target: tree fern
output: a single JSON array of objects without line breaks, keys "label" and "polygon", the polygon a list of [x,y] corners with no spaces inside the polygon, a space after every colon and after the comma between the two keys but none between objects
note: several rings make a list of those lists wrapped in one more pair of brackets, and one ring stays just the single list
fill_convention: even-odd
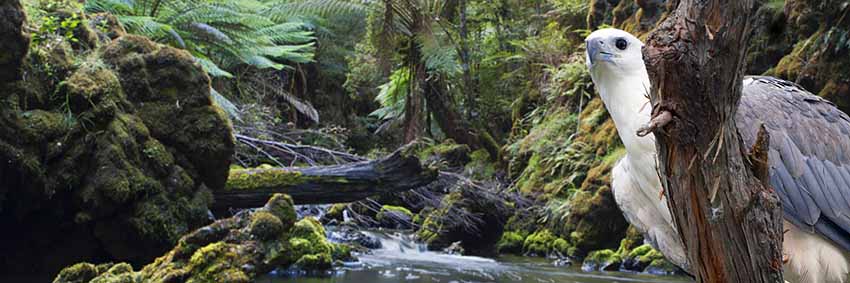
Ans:
[{"label": "tree fern", "polygon": [[240,64],[246,64],[258,68],[284,69],[288,64],[312,62],[314,53],[313,34],[304,22],[277,22],[263,12],[271,9],[271,3],[261,1],[189,0],[166,1],[124,0],[86,0],[86,10],[90,12],[106,12],[114,14],[127,28],[129,32],[143,35],[164,43],[186,49],[198,58],[198,62],[211,76],[230,76],[226,70]]},{"label": "tree fern", "polygon": [[402,117],[404,112],[405,102],[410,90],[411,74],[410,69],[406,67],[402,67],[391,74],[389,81],[379,87],[379,93],[375,99],[382,107],[369,114],[382,120],[394,120]]}]

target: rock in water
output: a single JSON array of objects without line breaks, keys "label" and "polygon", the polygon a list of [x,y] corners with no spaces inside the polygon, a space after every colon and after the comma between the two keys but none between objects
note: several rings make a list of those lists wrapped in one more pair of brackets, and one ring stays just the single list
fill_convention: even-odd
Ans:
[{"label": "rock in water", "polygon": [[[0,275],[15,273],[22,275],[52,276],[61,268],[82,260],[148,262],[172,247],[181,236],[210,222],[208,208],[212,200],[211,192],[224,186],[234,146],[231,127],[226,115],[210,100],[210,79],[189,53],[155,43],[143,37],[125,35],[112,40],[112,35],[93,36],[86,16],[80,11],[70,11],[84,21],[69,33],[87,35],[78,45],[62,36],[46,34],[40,36],[57,37],[34,43],[25,58],[29,41],[20,29],[23,13],[16,1],[1,0],[0,5],[0,51],[0,107],[0,223],[7,232],[0,235]],[[68,10],[56,11],[57,18],[68,14]],[[18,68],[28,75],[21,78]]]}]

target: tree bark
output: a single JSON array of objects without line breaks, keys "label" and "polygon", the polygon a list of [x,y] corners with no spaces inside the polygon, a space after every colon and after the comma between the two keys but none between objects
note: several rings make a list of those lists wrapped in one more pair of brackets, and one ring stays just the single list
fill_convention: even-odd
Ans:
[{"label": "tree bark", "polygon": [[[755,171],[762,172],[751,161],[737,129],[734,118],[741,92],[746,52],[752,29],[750,18],[756,12],[757,0],[679,0],[676,10],[649,35],[644,53],[652,85],[653,127],[657,143],[660,174],[671,212],[693,268],[693,274],[699,282],[782,282],[781,264],[782,214],[776,194],[756,177]],[[672,117],[667,124],[661,120]]]},{"label": "tree bark", "polygon": [[424,167],[420,164],[419,159],[405,148],[404,148],[383,159],[335,166],[324,166],[297,168],[263,168],[231,170],[230,177],[224,190],[214,191],[214,209],[242,208],[260,207],[275,193],[289,194],[297,204],[317,204],[350,202],[381,194],[411,190],[428,184],[437,178],[438,172],[431,168]]}]

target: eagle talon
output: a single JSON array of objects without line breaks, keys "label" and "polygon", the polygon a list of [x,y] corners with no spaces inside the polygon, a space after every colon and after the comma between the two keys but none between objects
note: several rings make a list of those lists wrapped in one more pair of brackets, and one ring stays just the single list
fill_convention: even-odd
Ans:
[{"label": "eagle talon", "polygon": [[639,137],[643,137],[649,134],[655,130],[661,128],[665,126],[671,122],[673,117],[671,112],[664,110],[663,109],[660,113],[652,118],[649,123],[639,128],[636,133]]}]

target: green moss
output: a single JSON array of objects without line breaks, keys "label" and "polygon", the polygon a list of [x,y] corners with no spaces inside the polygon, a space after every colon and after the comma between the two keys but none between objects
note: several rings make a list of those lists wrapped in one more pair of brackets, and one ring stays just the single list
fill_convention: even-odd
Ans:
[{"label": "green moss", "polygon": [[466,164],[465,168],[466,172],[470,172],[473,178],[484,180],[490,179],[494,177],[497,171],[496,167],[496,163],[491,161],[490,153],[484,149],[480,149],[475,151],[470,155],[471,161]]},{"label": "green moss", "polygon": [[523,249],[525,253],[540,256],[545,256],[549,254],[553,249],[553,245],[558,238],[547,229],[543,229],[534,233],[530,235],[524,240],[523,245]]},{"label": "green moss", "polygon": [[280,219],[275,216],[271,213],[266,211],[258,211],[251,216],[251,222],[248,227],[251,234],[263,240],[266,240],[281,236],[284,230],[283,224]]},{"label": "green moss", "polygon": [[427,164],[431,164],[436,166],[449,167],[459,167],[463,166],[470,161],[470,149],[467,145],[457,144],[454,140],[448,139],[441,142],[443,143],[426,145],[418,150],[417,156]]},{"label": "green moss", "polygon": [[315,235],[323,238],[326,232],[324,228],[319,221],[313,217],[309,216],[300,220],[294,225],[293,230],[293,235],[298,236],[306,237]]},{"label": "green moss", "polygon": [[191,277],[185,282],[218,282],[241,283],[251,282],[249,276],[242,271],[240,264],[244,259],[240,259],[238,254],[234,245],[221,242],[217,242],[197,250],[188,263],[188,267],[193,271]]},{"label": "green moss", "polygon": [[609,271],[613,271],[618,270],[622,262],[622,256],[614,251],[609,249],[592,252],[585,258],[583,264],[582,269],[586,271],[597,270]]},{"label": "green moss", "polygon": [[561,238],[559,238],[552,242],[551,248],[552,250],[557,252],[562,255],[566,255],[570,252],[571,246],[568,241],[565,240]]},{"label": "green moss", "polygon": [[141,281],[138,275],[134,273],[131,265],[127,263],[120,263],[112,266],[105,272],[102,273],[95,278],[88,283],[136,283]]},{"label": "green moss", "polygon": [[381,221],[385,218],[392,218],[392,215],[397,215],[394,217],[403,216],[409,219],[413,219],[413,213],[406,208],[398,206],[385,205],[381,207],[381,208],[376,217],[376,220]]},{"label": "green moss", "polygon": [[347,244],[338,244],[334,243],[333,246],[332,258],[335,260],[350,261],[354,260],[354,257],[351,252],[352,247]]},{"label": "green moss", "polygon": [[333,219],[338,221],[341,222],[344,220],[344,212],[346,208],[347,210],[348,204],[334,204],[328,209],[326,213],[323,217],[323,222],[327,219]]},{"label": "green moss", "polygon": [[305,182],[309,179],[303,176],[300,172],[278,168],[276,169],[243,169],[231,170],[225,188],[228,190],[245,190],[269,188],[274,188],[297,185]]},{"label": "green moss", "polygon": [[142,151],[148,159],[156,164],[159,168],[164,169],[174,164],[174,158],[161,143],[156,140],[152,139],[145,142],[143,146],[144,148]]},{"label": "green moss", "polygon": [[325,231],[321,224],[314,218],[310,217],[307,217],[297,222],[291,230],[292,237],[289,241],[291,249],[290,259],[295,259],[294,264],[302,269],[313,270],[319,270],[326,269],[331,267],[333,255],[335,247],[325,237]]},{"label": "green moss", "polygon": [[43,143],[53,139],[65,133],[68,129],[64,115],[60,113],[41,110],[33,110],[20,113],[20,120],[21,130],[18,134],[27,141],[36,144]]},{"label": "green moss", "polygon": [[507,231],[502,234],[501,238],[496,246],[497,252],[502,253],[521,254],[523,249],[523,244],[525,237],[521,233],[514,231]]},{"label": "green moss", "polygon": [[329,254],[323,253],[316,254],[307,254],[302,256],[295,262],[295,266],[297,266],[300,268],[308,270],[322,270],[330,268],[332,264],[331,257]]},{"label": "green moss", "polygon": [[99,273],[95,265],[90,263],[79,263],[63,269],[60,272],[54,280],[53,283],[86,283],[90,281],[98,275]]},{"label": "green moss", "polygon": [[653,251],[652,247],[650,245],[644,244],[630,251],[627,256],[629,258],[636,258],[640,260],[640,261],[644,261],[644,256],[648,254]]},{"label": "green moss", "polygon": [[279,218],[285,228],[291,227],[295,222],[297,218],[294,207],[294,203],[290,196],[283,194],[274,194],[269,200],[263,208],[268,211],[278,218]]}]

